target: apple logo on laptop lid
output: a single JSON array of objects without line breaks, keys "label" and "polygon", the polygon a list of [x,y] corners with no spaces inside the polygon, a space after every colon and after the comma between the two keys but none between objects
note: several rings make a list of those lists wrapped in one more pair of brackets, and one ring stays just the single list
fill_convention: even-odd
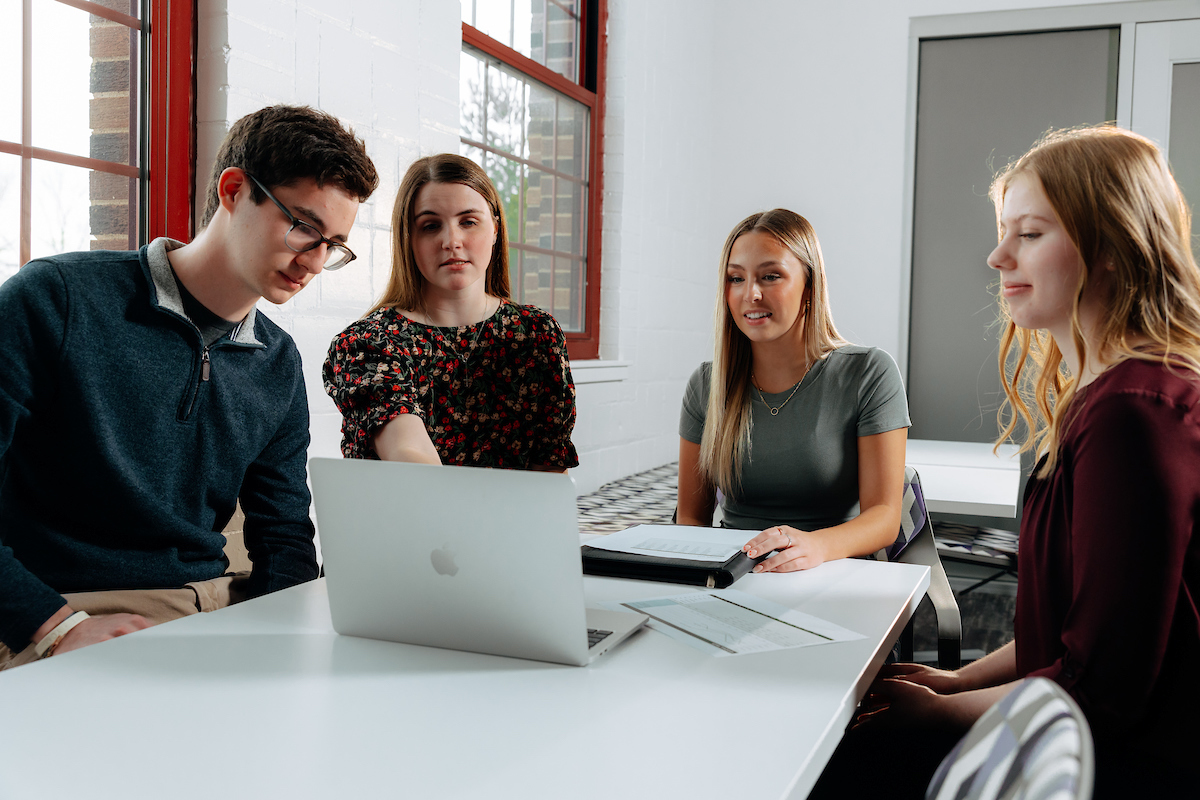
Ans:
[{"label": "apple logo on laptop lid", "polygon": [[434,569],[438,574],[452,577],[456,575],[459,569],[454,560],[455,555],[448,545],[443,545],[443,547],[434,549],[431,553],[430,560]]}]

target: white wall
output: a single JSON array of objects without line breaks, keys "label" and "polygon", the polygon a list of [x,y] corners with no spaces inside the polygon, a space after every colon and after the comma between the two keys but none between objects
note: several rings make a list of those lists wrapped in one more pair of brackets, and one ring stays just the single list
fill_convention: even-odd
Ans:
[{"label": "white wall", "polygon": [[686,379],[701,361],[711,357],[713,308],[719,250],[729,226],[714,214],[711,197],[723,178],[713,167],[719,143],[710,124],[718,107],[711,88],[718,77],[712,53],[718,34],[718,0],[656,2],[609,0],[609,19],[601,324],[601,357],[630,362],[629,377],[625,382],[581,385],[577,388],[579,416],[575,441],[582,461],[574,476],[582,492],[610,480],[677,459],[679,404]]},{"label": "white wall", "polygon": [[[903,182],[909,17],[1080,3],[1030,0],[867,0],[833,3],[816,0],[610,0],[600,358],[630,363],[625,381],[579,385],[576,442],[582,461],[574,475],[581,491],[676,458],[679,403],[687,376],[709,354],[719,249],[729,229],[750,212],[784,205],[809,217],[822,241],[836,320],[844,336],[899,355]],[[363,137],[382,176],[380,190],[361,210],[350,245],[360,257],[348,270],[322,276],[289,304],[265,312],[294,335],[304,358],[313,418],[313,455],[337,455],[340,417],[320,386],[320,369],[331,337],[365,310],[380,290],[388,269],[389,211],[403,169],[418,155],[457,149],[460,16],[454,0],[200,0],[198,171],[204,177],[228,123],[257,108],[275,102],[309,103],[341,117]]]}]

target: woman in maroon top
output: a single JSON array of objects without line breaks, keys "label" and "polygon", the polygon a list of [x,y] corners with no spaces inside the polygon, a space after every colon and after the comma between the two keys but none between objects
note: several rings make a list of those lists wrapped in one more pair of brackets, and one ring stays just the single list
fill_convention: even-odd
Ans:
[{"label": "woman in maroon top", "polygon": [[1195,535],[1200,517],[1200,274],[1192,254],[1190,213],[1159,149],[1145,138],[1110,126],[1052,133],[995,180],[992,193],[999,215],[1000,242],[987,261],[1001,275],[1001,310],[1007,318],[1000,359],[1009,407],[1001,441],[1013,432],[1019,418],[1034,435],[1022,446],[1042,454],[1026,489],[1020,536],[1015,641],[953,673],[911,664],[891,665],[873,686],[858,720],[861,732],[921,728],[933,739],[950,743],[1021,678],[1040,675],[1056,681],[1076,699],[1089,720],[1096,745],[1096,797],[1181,797],[1200,791],[1195,765],[1200,707],[1195,678],[1200,672],[1200,544]]},{"label": "woman in maroon top", "polygon": [[575,417],[574,390],[563,332],[552,317],[538,308],[509,301],[508,237],[500,198],[485,172],[471,160],[451,153],[418,159],[403,178],[393,211],[393,266],[389,283],[376,307],[334,339],[323,372],[325,388],[343,414],[343,454],[347,457],[505,468],[562,471],[579,463],[571,438]]}]

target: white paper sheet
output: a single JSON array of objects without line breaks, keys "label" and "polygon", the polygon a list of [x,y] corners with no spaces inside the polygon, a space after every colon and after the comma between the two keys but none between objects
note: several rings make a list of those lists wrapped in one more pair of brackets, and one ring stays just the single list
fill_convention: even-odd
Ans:
[{"label": "white paper sheet", "polygon": [[730,656],[862,639],[862,635],[816,617],[737,590],[728,589],[717,592],[697,592],[625,602],[613,601],[601,604],[612,610],[630,610],[649,615],[650,627],[697,649],[715,656]]},{"label": "white paper sheet", "polygon": [[755,535],[754,531],[693,526],[663,525],[638,525],[619,532],[594,538],[586,542],[589,546],[610,551],[708,562],[723,563],[740,551],[741,547]]}]

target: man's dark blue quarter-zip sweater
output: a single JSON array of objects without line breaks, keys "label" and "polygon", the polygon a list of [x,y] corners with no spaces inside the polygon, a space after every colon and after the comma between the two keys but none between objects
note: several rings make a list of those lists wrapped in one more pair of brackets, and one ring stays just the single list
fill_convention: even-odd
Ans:
[{"label": "man's dark blue quarter-zip sweater", "polygon": [[27,646],[34,631],[63,605],[62,592],[130,588],[172,588],[222,575],[228,567],[222,533],[240,497],[246,517],[245,540],[253,564],[252,591],[261,594],[317,577],[306,474],[309,416],[299,354],[290,336],[253,309],[240,328],[206,348],[197,327],[186,317],[166,252],[179,244],[162,238],[136,252],[84,252],[32,261],[0,287],[0,640],[17,652]]}]

